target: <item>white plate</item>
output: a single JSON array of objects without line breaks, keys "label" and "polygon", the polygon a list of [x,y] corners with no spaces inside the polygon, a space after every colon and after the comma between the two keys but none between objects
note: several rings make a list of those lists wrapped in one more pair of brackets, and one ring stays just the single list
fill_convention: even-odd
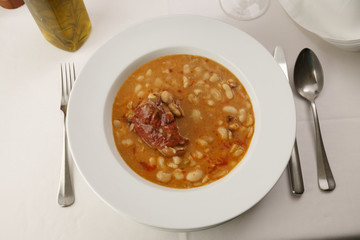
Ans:
[{"label": "white plate", "polygon": [[[74,86],[68,107],[68,134],[71,148],[77,167],[89,185],[101,199],[118,212],[140,223],[170,230],[191,230],[207,228],[222,223],[235,217],[252,207],[265,196],[278,180],[288,161],[295,136],[295,113],[292,93],[287,80],[281,70],[266,49],[251,37],[236,28],[214,20],[195,16],[176,15],[155,19],[132,27],[118,34],[100,48],[89,60],[81,72]],[[210,58],[224,65],[239,78],[248,92],[253,104],[255,116],[255,129],[252,142],[246,155],[240,164],[224,178],[206,186],[192,189],[171,189],[146,181],[133,172],[121,158],[115,146],[112,134],[111,113],[113,100],[120,86],[129,74],[141,65],[157,57],[176,53],[195,54]]]}]

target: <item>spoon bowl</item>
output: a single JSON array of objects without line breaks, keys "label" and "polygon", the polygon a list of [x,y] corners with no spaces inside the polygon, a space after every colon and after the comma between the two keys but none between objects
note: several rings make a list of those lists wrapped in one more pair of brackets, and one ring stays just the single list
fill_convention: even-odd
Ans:
[{"label": "spoon bowl", "polygon": [[324,82],[324,77],[322,67],[317,57],[313,51],[305,47],[300,53],[296,61],[294,72],[294,82],[297,92],[311,103],[312,110],[314,117],[315,126],[316,134],[317,156],[317,161],[318,181],[320,189],[327,191],[331,191],[336,188],[335,182],[328,160],[322,138],[321,134],[320,127],[317,110],[315,104],[315,100],[320,93],[323,88]]},{"label": "spoon bowl", "polygon": [[322,67],[317,57],[311,49],[305,48],[300,53],[297,59],[294,70],[294,81],[296,89],[301,96],[310,101],[314,101],[315,99],[320,93],[323,88],[324,82],[324,77]]}]

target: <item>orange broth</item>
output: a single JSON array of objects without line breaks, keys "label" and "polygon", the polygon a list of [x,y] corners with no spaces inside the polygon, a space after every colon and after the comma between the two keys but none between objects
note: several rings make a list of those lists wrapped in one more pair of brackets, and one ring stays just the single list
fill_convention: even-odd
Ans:
[{"label": "orange broth", "polygon": [[[255,119],[251,101],[245,89],[239,80],[228,69],[216,62],[207,58],[191,55],[170,55],[155,59],[143,65],[133,72],[121,86],[114,100],[112,116],[114,141],[119,152],[123,159],[133,171],[142,177],[154,183],[173,188],[189,188],[202,186],[218,180],[228,174],[243,158],[250,144],[253,135]],[[188,139],[185,150],[182,154],[169,157],[164,155],[159,151],[145,143],[139,135],[134,131],[131,120],[138,105],[152,94],[160,94],[165,91],[169,93],[180,103],[183,114],[175,118],[180,134]]]}]

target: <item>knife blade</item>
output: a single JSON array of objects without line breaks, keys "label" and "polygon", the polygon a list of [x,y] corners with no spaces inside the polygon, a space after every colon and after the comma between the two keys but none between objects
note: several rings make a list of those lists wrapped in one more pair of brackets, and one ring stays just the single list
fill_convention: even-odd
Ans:
[{"label": "knife blade", "polygon": [[[295,137],[295,140],[291,155],[289,160],[288,167],[291,189],[292,193],[298,195],[302,194],[304,191],[304,187],[301,166],[299,156],[297,142]],[[289,80],[288,73],[288,71],[286,61],[284,50],[280,46],[276,46],[274,53],[274,58],[284,73],[287,79]]]}]

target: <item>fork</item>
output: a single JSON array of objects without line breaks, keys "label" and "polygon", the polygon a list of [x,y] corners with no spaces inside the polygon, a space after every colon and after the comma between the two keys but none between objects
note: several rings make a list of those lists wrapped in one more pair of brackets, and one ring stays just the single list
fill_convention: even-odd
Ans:
[{"label": "fork", "polygon": [[71,90],[74,84],[76,78],[75,73],[75,67],[73,63],[71,68],[70,64],[65,64],[61,66],[61,82],[62,88],[61,109],[64,115],[64,141],[62,165],[60,178],[60,182],[58,194],[58,204],[63,207],[71,206],[74,203],[75,199],[70,173],[69,165],[69,161],[71,157],[70,153],[68,149],[68,142],[66,126],[66,118],[67,106]]}]

